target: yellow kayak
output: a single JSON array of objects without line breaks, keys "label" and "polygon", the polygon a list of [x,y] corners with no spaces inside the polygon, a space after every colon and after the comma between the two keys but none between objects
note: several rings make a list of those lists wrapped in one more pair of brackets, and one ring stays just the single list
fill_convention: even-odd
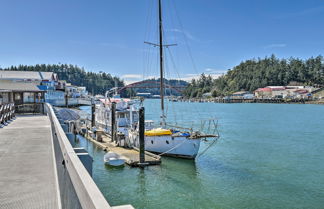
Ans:
[{"label": "yellow kayak", "polygon": [[145,131],[145,136],[159,136],[166,135],[170,135],[173,133],[168,129],[156,128],[158,129],[154,129],[147,131]]}]

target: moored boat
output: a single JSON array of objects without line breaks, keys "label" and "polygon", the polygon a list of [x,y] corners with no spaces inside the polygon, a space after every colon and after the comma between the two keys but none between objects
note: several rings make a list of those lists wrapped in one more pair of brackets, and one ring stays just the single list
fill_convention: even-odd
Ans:
[{"label": "moored boat", "polygon": [[[200,147],[201,139],[212,138],[218,139],[218,135],[210,134],[205,134],[199,131],[195,131],[190,128],[175,127],[166,122],[166,118],[164,100],[165,87],[164,80],[164,47],[173,46],[177,44],[164,44],[163,40],[162,11],[162,1],[158,0],[158,14],[159,22],[158,20],[159,30],[159,43],[157,44],[149,42],[144,42],[155,47],[159,48],[160,84],[160,89],[161,119],[159,127],[154,127],[151,123],[150,125],[146,124],[145,137],[145,150],[152,152],[158,153],[161,155],[167,155],[186,158],[194,159],[197,155]],[[129,139],[135,146],[139,146],[139,136],[137,127],[132,127],[128,132]]]},{"label": "moored boat", "polygon": [[119,155],[116,153],[110,151],[104,155],[104,163],[107,165],[117,167],[124,166],[125,162],[125,159],[124,159]]}]

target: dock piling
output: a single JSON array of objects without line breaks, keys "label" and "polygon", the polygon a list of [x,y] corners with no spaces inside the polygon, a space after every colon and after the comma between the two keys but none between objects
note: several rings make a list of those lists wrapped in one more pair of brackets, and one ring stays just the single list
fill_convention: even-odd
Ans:
[{"label": "dock piling", "polygon": [[139,155],[139,164],[138,162],[139,167],[146,167],[144,166],[148,165],[145,161],[145,140],[144,136],[145,126],[145,111],[144,107],[141,107],[139,110],[139,150],[140,148]]},{"label": "dock piling", "polygon": [[116,137],[117,136],[116,131],[117,130],[116,127],[116,103],[114,102],[112,102],[111,115],[111,138],[113,143],[114,141],[117,142]]},{"label": "dock piling", "polygon": [[94,127],[95,125],[95,104],[92,104],[91,113],[91,127]]},{"label": "dock piling", "polygon": [[65,105],[67,109],[68,107],[68,93],[66,91],[65,96]]}]

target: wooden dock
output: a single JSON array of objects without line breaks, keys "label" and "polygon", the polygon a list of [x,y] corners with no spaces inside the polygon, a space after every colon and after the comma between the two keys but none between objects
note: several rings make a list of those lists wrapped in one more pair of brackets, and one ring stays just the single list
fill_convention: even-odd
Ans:
[{"label": "wooden dock", "polygon": [[[102,136],[102,142],[100,142],[94,139],[88,134],[87,135],[86,133],[85,138],[89,140],[95,144],[100,147],[105,151],[111,151],[116,153],[124,157],[126,164],[133,167],[138,167],[139,161],[139,150],[135,148],[136,149],[130,149],[116,146],[115,143],[111,142],[111,138],[109,136],[105,135]],[[145,151],[145,162],[149,165],[157,165],[161,164],[161,157],[152,153]]]}]

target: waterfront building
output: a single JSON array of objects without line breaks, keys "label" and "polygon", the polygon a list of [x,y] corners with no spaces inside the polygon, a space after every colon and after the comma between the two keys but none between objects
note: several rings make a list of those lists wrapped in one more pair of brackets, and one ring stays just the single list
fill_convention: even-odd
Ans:
[{"label": "waterfront building", "polygon": [[313,97],[319,99],[324,99],[324,87],[319,89],[318,89],[311,92]]},{"label": "waterfront building", "polygon": [[311,92],[315,91],[319,88],[317,88],[310,86],[268,86],[264,88],[260,88],[255,91],[255,96],[258,98],[308,98],[312,96]]},{"label": "waterfront building", "polygon": [[44,95],[45,91],[40,89],[37,84],[36,84],[32,82],[26,82],[20,81],[14,82],[2,80],[0,80],[0,90],[6,90],[12,92],[12,95],[13,101],[16,105],[20,105],[28,103],[36,103],[43,102],[44,100]]},{"label": "waterfront building", "polygon": [[272,92],[271,88],[267,87],[263,88],[259,88],[256,90],[255,91],[255,96],[258,98],[271,98],[272,94]]},{"label": "waterfront building", "polygon": [[84,97],[88,96],[88,90],[87,92],[86,87],[83,87],[75,86],[70,83],[66,83],[65,87],[65,91],[69,97],[73,98],[77,98]]},{"label": "waterfront building", "polygon": [[5,90],[9,90],[13,92],[13,100],[16,106],[17,105],[29,103],[37,103],[44,102],[44,99],[49,98],[50,95],[55,95],[56,88],[58,77],[56,73],[50,72],[45,72],[23,71],[0,71],[0,89]]},{"label": "waterfront building", "polygon": [[87,92],[86,87],[80,86],[76,88],[78,89],[77,90],[79,93],[80,97],[84,97],[83,98],[88,96],[88,90]]},{"label": "waterfront building", "polygon": [[247,91],[238,91],[240,92],[236,92],[231,95],[231,98],[234,99],[252,99],[254,98],[254,94],[251,93]]}]

